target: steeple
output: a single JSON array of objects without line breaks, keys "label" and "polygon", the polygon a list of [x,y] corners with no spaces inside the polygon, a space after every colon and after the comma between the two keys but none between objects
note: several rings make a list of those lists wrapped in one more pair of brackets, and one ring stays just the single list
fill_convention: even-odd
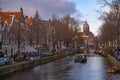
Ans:
[{"label": "steeple", "polygon": [[38,11],[36,9],[35,18],[38,19],[39,19],[40,16],[39,15]]},{"label": "steeple", "polygon": [[83,26],[83,32],[86,32],[84,33],[89,32],[89,24],[87,22],[87,20],[86,20]]},{"label": "steeple", "polygon": [[20,11],[23,16],[23,10],[21,6]]}]

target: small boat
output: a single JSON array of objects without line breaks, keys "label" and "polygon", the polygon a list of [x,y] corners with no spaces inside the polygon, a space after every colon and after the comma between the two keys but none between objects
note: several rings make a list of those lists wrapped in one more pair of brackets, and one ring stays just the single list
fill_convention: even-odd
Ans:
[{"label": "small boat", "polygon": [[108,73],[114,73],[119,72],[119,68],[114,66],[115,67],[109,67],[108,69]]},{"label": "small boat", "polygon": [[87,56],[84,54],[79,55],[75,56],[75,62],[86,62],[87,60]]}]

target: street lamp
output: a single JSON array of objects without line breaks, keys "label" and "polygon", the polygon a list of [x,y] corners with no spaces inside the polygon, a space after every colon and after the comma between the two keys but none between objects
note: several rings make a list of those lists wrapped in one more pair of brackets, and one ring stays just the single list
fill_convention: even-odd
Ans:
[{"label": "street lamp", "polygon": [[[0,53],[2,53],[2,8],[0,8]],[[1,3],[1,2],[0,1],[0,3]]]}]

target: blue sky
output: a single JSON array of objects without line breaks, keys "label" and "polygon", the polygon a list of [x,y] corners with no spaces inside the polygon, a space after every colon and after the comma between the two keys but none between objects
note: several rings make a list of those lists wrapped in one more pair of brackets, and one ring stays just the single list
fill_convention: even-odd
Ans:
[{"label": "blue sky", "polygon": [[[87,20],[90,27],[90,29],[96,36],[98,31],[98,30],[100,26],[102,23],[102,21],[98,20],[98,19],[100,15],[96,10],[104,10],[98,2],[98,0],[1,0],[2,2],[1,4],[0,2],[0,7],[2,7],[2,10],[5,11],[19,11],[21,6],[22,8],[23,6],[24,14],[30,16],[34,16],[36,10],[38,10],[39,13],[41,18],[43,19],[47,19],[51,17],[54,14],[58,16],[59,17],[60,17],[64,16],[68,14],[73,15],[78,15],[74,17],[79,20],[83,21]],[[82,29],[82,26],[83,24],[80,25]],[[82,16],[79,16],[80,15]]]}]

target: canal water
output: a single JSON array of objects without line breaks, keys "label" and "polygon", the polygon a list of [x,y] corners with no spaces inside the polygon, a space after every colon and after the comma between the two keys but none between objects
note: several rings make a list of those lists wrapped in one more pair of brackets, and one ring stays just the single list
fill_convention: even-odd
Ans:
[{"label": "canal water", "polygon": [[27,70],[13,73],[14,74],[7,75],[3,78],[0,78],[0,80],[109,80],[109,77],[113,75],[114,74],[108,74],[107,72],[108,62],[104,57],[96,56],[88,57],[88,59],[86,63],[75,63],[74,60],[74,56],[70,57],[68,57],[52,62],[42,65],[37,66]]}]

